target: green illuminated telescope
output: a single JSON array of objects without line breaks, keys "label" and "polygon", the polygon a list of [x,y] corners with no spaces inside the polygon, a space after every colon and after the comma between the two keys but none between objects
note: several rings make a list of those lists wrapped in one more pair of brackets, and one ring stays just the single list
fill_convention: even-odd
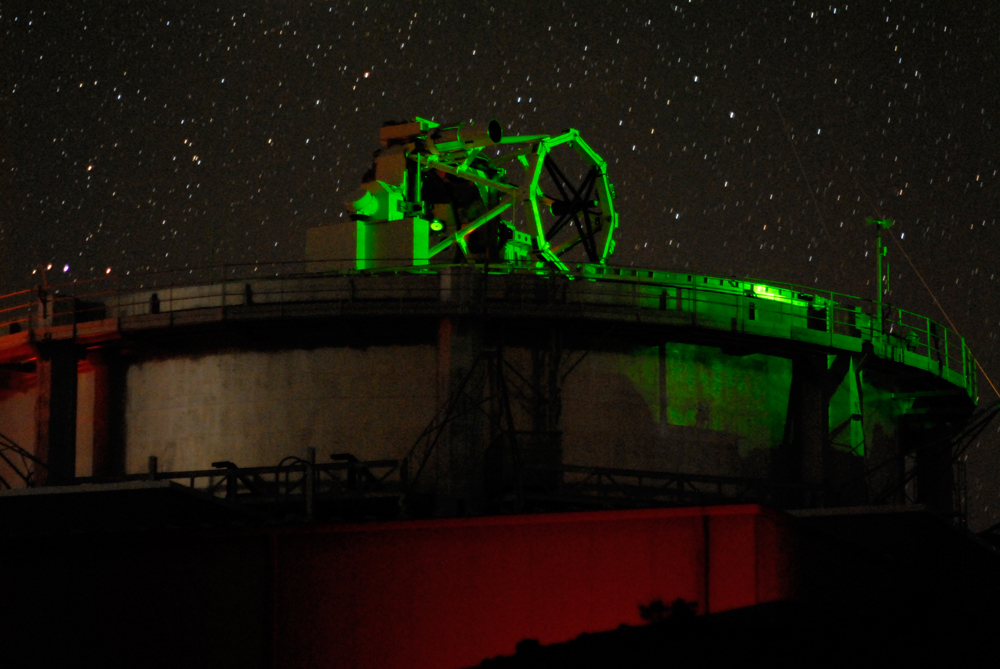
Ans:
[{"label": "green illuminated telescope", "polygon": [[380,146],[358,192],[346,204],[356,225],[357,268],[427,264],[435,257],[440,262],[459,261],[547,265],[566,271],[570,262],[606,263],[614,250],[614,233],[619,222],[614,207],[615,191],[607,176],[607,164],[572,128],[560,134],[505,137],[500,123],[496,119],[480,124],[470,122],[447,126],[418,117],[412,121],[385,123],[379,133]]}]

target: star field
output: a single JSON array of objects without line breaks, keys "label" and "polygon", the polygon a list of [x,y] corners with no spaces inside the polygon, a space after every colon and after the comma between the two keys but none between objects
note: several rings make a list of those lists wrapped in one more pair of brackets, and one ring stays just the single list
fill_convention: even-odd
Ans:
[{"label": "star field", "polygon": [[[622,223],[614,263],[781,280],[855,295],[874,296],[873,231],[865,217],[894,218],[893,231],[992,377],[1000,377],[1000,278],[998,212],[1000,79],[997,60],[1000,14],[986,2],[939,9],[936,3],[723,2],[485,2],[430,0],[383,4],[354,0],[336,3],[255,3],[251,8],[188,2],[131,2],[100,9],[89,3],[67,2],[45,10],[24,2],[0,7],[0,120],[0,246],[5,256],[0,276],[5,292],[33,285],[32,269],[50,262],[69,279],[147,270],[302,258],[307,227],[345,220],[343,201],[366,170],[381,122],[420,115],[440,121],[498,118],[508,135],[544,133],[575,127],[608,162]],[[1000,463],[994,438],[969,451],[970,511],[978,527],[1000,520]],[[942,320],[936,306],[894,244],[890,247],[894,304]],[[983,402],[991,400],[989,385],[980,380]]]}]

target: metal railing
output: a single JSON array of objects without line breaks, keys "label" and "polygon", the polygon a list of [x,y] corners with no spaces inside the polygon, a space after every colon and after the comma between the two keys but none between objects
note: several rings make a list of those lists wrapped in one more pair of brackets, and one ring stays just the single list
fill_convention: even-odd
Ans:
[{"label": "metal railing", "polygon": [[563,464],[555,466],[534,467],[524,471],[550,472],[557,474],[558,483],[549,490],[529,490],[522,494],[527,503],[535,502],[605,507],[634,507],[757,503],[768,504],[780,508],[806,508],[822,504],[822,492],[821,488],[757,478],[688,474],[684,473],[584,466]]},{"label": "metal railing", "polygon": [[336,500],[357,500],[377,498],[402,498],[410,485],[407,460],[361,461],[349,454],[332,454],[333,462],[315,463],[315,451],[310,449],[310,456],[305,459],[289,456],[275,466],[255,467],[238,467],[235,463],[224,461],[212,463],[213,469],[184,471],[159,471],[157,458],[151,455],[147,472],[111,478],[103,477],[75,478],[76,484],[134,481],[169,481],[202,494],[244,505],[273,509],[298,508],[299,514],[312,518],[316,502]]},{"label": "metal railing", "polygon": [[[224,319],[228,310],[252,307],[267,317],[284,317],[292,307],[318,303],[379,303],[388,309],[396,303],[402,312],[415,303],[455,302],[487,309],[498,302],[513,307],[561,305],[590,311],[632,309],[674,323],[755,335],[789,338],[836,349],[853,347],[849,340],[871,341],[877,355],[936,374],[976,395],[976,364],[963,339],[956,332],[925,316],[855,296],[772,282],[594,265],[578,265],[571,275],[531,265],[435,265],[367,270],[343,269],[345,260],[234,264],[112,276],[41,287],[0,296],[0,334],[112,319],[118,320],[159,315],[170,324],[174,313],[216,309]],[[483,277],[478,285],[467,277]]]}]

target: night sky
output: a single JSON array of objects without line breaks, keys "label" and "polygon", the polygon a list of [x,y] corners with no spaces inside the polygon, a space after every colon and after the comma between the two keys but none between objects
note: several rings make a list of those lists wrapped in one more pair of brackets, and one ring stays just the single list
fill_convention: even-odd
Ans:
[{"label": "night sky", "polygon": [[[345,220],[343,202],[369,164],[381,122],[423,116],[442,122],[498,118],[509,136],[575,129],[608,161],[621,219],[616,264],[775,279],[866,297],[874,296],[873,231],[865,217],[892,217],[894,232],[992,378],[999,377],[1000,230],[997,226],[1000,11],[988,3],[828,2],[454,2],[443,0],[380,3],[356,1],[335,3],[278,2],[217,6],[207,2],[53,3],[16,2],[0,4],[0,120],[0,291],[33,286],[38,263],[52,263],[70,279],[157,269],[302,258],[307,227]],[[976,528],[1000,520],[1000,446],[995,435],[969,452],[970,512]],[[894,304],[945,320],[895,245],[890,248]],[[995,399],[985,380],[979,381],[983,402]]]}]

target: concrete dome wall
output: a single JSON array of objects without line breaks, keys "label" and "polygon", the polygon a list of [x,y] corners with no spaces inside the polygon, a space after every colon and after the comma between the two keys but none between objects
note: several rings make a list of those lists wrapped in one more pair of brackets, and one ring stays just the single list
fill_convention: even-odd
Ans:
[{"label": "concrete dome wall", "polygon": [[[349,452],[361,459],[402,458],[432,419],[441,401],[438,347],[428,345],[337,347],[275,351],[236,350],[142,360],[128,365],[125,386],[125,473],[144,473],[152,455],[166,471],[207,469],[213,461],[230,460],[242,466],[268,466],[313,446],[324,459],[329,453]],[[663,395],[661,396],[659,347],[636,345],[625,351],[566,351],[566,360],[583,359],[565,378],[560,426],[565,462],[582,465],[711,474],[768,476],[769,465],[762,456],[781,443],[786,418],[790,360],[773,356],[728,356],[716,348],[665,342]],[[95,370],[85,362],[79,365],[77,399],[77,476],[92,476]],[[0,422],[8,436],[32,453],[35,445],[34,418],[37,390],[33,387],[0,396]],[[512,347],[507,359],[526,376],[530,375],[530,350]],[[516,419],[522,425],[530,419],[516,406]]]},{"label": "concrete dome wall", "polygon": [[[206,469],[213,461],[230,460],[242,466],[268,466],[313,446],[323,459],[331,453],[350,453],[363,460],[404,458],[443,402],[439,374],[441,351],[432,345],[401,346],[339,347],[277,351],[233,351],[141,361],[128,367],[126,388],[126,472],[145,472],[149,456],[157,456],[161,468],[168,471]],[[762,354],[728,355],[716,347],[665,341],[662,346],[633,345],[624,351],[566,350],[565,360],[582,359],[564,379],[559,425],[563,462],[575,465],[683,472],[700,475],[776,477],[774,454],[785,442],[792,377],[792,359]],[[897,416],[892,414],[891,392],[866,382],[865,414],[870,417],[865,443],[871,445],[877,428],[883,439],[895,437]],[[84,466],[92,436],[85,419],[93,402],[93,374],[81,374],[79,390],[78,475],[89,475]],[[531,375],[531,350],[513,347],[505,352],[508,363],[524,378]],[[515,402],[514,419],[520,428],[527,429],[531,416]]]},{"label": "concrete dome wall", "polygon": [[144,361],[130,366],[127,376],[126,411],[126,467],[129,474],[145,471],[149,456],[156,456],[163,470],[207,469],[213,461],[230,460],[241,466],[272,466],[288,455],[302,456],[307,447],[314,447],[324,460],[330,453],[350,452],[361,459],[402,458],[433,416],[437,405],[437,354],[433,346],[374,346],[362,349],[344,347],[278,351],[235,351]]}]

